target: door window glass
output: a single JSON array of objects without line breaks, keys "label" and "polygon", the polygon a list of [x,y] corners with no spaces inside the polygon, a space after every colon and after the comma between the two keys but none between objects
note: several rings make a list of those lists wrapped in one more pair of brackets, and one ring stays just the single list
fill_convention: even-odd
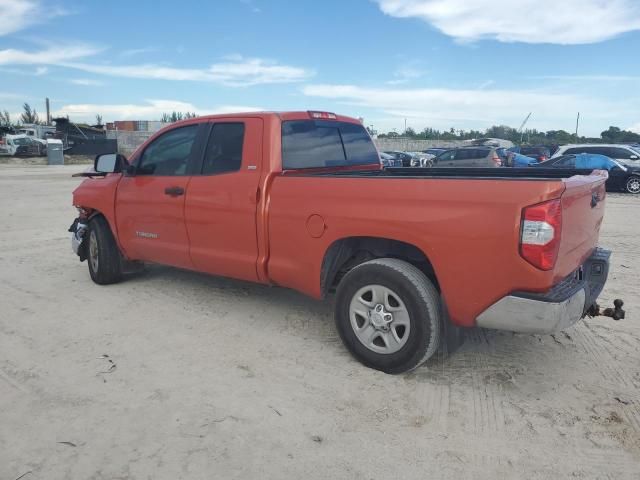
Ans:
[{"label": "door window glass", "polygon": [[191,125],[183,127],[177,128],[163,134],[152,142],[145,148],[137,169],[137,174],[142,175],[169,176],[177,176],[186,175],[189,160],[196,136],[198,125]]},{"label": "door window glass", "polygon": [[245,127],[243,123],[219,123],[214,125],[210,135],[206,150],[202,172],[204,174],[217,174],[236,171],[240,169],[242,161],[242,156]]}]

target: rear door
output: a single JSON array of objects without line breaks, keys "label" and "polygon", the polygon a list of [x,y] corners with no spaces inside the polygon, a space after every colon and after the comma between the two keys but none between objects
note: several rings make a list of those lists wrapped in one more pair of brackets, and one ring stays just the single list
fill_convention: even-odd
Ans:
[{"label": "rear door", "polygon": [[224,118],[208,124],[204,154],[196,173],[191,177],[185,203],[185,217],[190,246],[190,255],[195,269],[213,274],[254,281],[258,280],[256,265],[258,253],[256,223],[256,216],[262,161],[262,142],[263,122],[261,118]]},{"label": "rear door", "polygon": [[136,166],[135,175],[124,175],[118,185],[116,203],[116,221],[119,238],[129,257],[136,259],[187,268],[193,267],[189,256],[189,245],[184,215],[185,196],[194,163],[198,158],[199,150],[198,133],[207,124],[193,124],[175,128],[163,133],[146,146],[138,158],[133,161]]}]

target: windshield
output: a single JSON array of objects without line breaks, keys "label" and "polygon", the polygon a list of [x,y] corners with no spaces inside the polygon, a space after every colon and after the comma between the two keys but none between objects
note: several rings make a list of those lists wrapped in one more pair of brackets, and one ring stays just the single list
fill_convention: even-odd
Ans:
[{"label": "windshield", "polygon": [[28,145],[31,143],[29,139],[27,138],[13,138],[12,141],[14,145],[20,145],[18,146]]}]

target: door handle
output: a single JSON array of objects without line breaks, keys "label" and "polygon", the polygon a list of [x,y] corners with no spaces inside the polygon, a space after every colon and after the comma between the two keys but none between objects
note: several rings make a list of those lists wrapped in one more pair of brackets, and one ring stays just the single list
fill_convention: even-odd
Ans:
[{"label": "door handle", "polygon": [[172,187],[169,187],[165,188],[164,193],[167,195],[174,197],[183,195],[185,192],[184,188],[176,186]]}]

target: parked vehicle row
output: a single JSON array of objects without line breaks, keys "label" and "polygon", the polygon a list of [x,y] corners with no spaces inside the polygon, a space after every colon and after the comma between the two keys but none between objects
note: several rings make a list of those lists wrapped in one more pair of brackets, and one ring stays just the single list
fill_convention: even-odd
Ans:
[{"label": "parked vehicle row", "polygon": [[445,149],[432,148],[421,152],[384,152],[396,162],[382,161],[385,167],[394,167],[479,168],[511,167],[524,168],[532,166],[546,168],[563,168],[567,170],[581,171],[573,174],[583,174],[585,170],[603,169],[609,171],[608,189],[636,194],[640,193],[640,149],[634,145],[614,144],[586,144],[582,145],[566,145],[558,147],[548,146],[527,146],[506,148],[489,145],[476,145]]}]

